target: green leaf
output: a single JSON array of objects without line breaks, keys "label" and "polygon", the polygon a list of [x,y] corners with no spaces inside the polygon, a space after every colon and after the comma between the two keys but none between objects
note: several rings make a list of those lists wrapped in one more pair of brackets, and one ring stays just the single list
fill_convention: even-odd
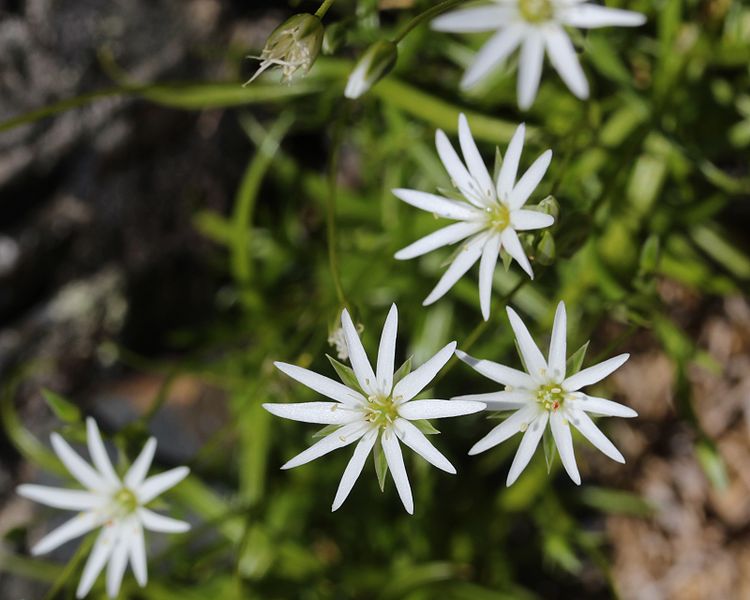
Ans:
[{"label": "green leaf", "polygon": [[547,473],[550,474],[557,452],[556,444],[554,442],[553,436],[550,428],[546,426],[543,436],[543,447],[547,469]]},{"label": "green leaf", "polygon": [[373,455],[376,473],[381,491],[384,491],[385,484],[388,467],[384,452],[383,451],[380,439],[379,438],[373,449]]},{"label": "green leaf", "polygon": [[81,421],[81,414],[79,408],[71,402],[60,395],[45,388],[41,392],[44,399],[54,414],[62,421],[68,423],[74,423]]},{"label": "green leaf", "polygon": [[412,362],[413,356],[410,356],[399,368],[394,374],[393,379],[393,386],[397,383],[407,375],[411,372],[412,366]]},{"label": "green leaf", "polygon": [[342,426],[338,424],[330,424],[321,429],[314,433],[312,437],[316,439],[324,437],[332,433]]},{"label": "green leaf", "polygon": [[713,442],[705,438],[696,443],[696,451],[697,457],[703,469],[714,488],[718,490],[726,489],[728,485],[728,478],[724,461]]},{"label": "green leaf", "polygon": [[441,433],[427,420],[423,419],[421,420],[411,421],[420,431],[426,435],[432,435]]},{"label": "green leaf", "polygon": [[326,353],[326,356],[338,375],[344,385],[351,388],[362,392],[358,381],[352,368],[342,363]]},{"label": "green leaf", "polygon": [[568,377],[580,371],[582,365],[590,342],[587,342],[580,347],[573,355],[568,358],[566,365],[566,371]]},{"label": "green leaf", "polygon": [[655,508],[648,501],[634,493],[621,490],[598,487],[586,486],[581,492],[580,497],[582,502],[587,505],[608,514],[617,514],[647,517],[653,514]]}]

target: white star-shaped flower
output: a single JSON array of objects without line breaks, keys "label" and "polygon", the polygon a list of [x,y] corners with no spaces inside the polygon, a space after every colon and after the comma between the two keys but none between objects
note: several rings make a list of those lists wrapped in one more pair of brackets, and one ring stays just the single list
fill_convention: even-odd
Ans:
[{"label": "white star-shaped flower", "polygon": [[128,562],[141,588],[147,584],[147,570],[144,529],[158,532],[177,533],[187,531],[190,527],[188,523],[163,516],[145,507],[155,498],[181,481],[190,472],[187,467],[178,467],[151,477],[146,477],[156,450],[156,439],[150,438],[122,480],[118,476],[108,456],[97,426],[92,417],[86,420],[88,448],[94,467],[78,455],[58,433],[52,433],[51,438],[53,449],[70,473],[86,490],[69,489],[30,484],[22,484],[16,489],[18,494],[34,501],[63,510],[80,511],[77,515],[41,539],[31,550],[33,555],[45,554],[67,542],[100,527],[100,531],[83,571],[76,594],[79,599],[87,595],[101,571],[107,564],[106,587],[109,597],[117,596]]},{"label": "white star-shaped flower", "polygon": [[533,280],[533,270],[516,232],[534,230],[552,226],[555,218],[548,214],[523,208],[547,171],[552,157],[552,150],[545,151],[517,182],[516,178],[525,136],[525,125],[518,125],[510,143],[494,184],[473,139],[466,117],[462,113],[459,117],[459,141],[464,161],[460,159],[444,132],[439,129],[436,134],[436,146],[443,165],[465,201],[446,198],[442,196],[410,189],[396,189],[392,192],[404,202],[441,217],[458,221],[417,241],[396,253],[395,257],[400,260],[415,258],[438,248],[465,240],[452,262],[423,304],[428,305],[439,299],[480,259],[479,282],[480,304],[484,320],[489,318],[493,275],[500,250],[504,249]]},{"label": "white star-shaped flower", "polygon": [[397,307],[393,305],[388,315],[381,335],[376,368],[373,370],[348,312],[343,310],[341,320],[353,371],[350,378],[342,378],[346,385],[309,370],[286,363],[276,362],[276,367],[291,378],[334,401],[287,404],[263,404],[265,409],[277,416],[302,422],[332,426],[336,429],[283,465],[282,470],[300,466],[339,448],[358,442],[341,479],[332,507],[333,512],[342,505],[362,471],[365,461],[376,444],[380,444],[398,493],[408,513],[413,514],[413,498],[400,447],[399,440],[436,467],[452,474],[457,472],[446,457],[436,449],[413,421],[467,415],[484,410],[485,404],[474,401],[454,401],[435,399],[413,400],[432,380],[453,354],[457,343],[449,343],[421,366],[400,378],[393,372],[398,319]]},{"label": "white star-shaped flower", "polygon": [[600,416],[636,417],[637,413],[630,408],[610,400],[586,395],[580,388],[599,382],[620,367],[628,358],[629,354],[622,354],[566,377],[566,314],[564,302],[560,302],[555,315],[548,358],[544,357],[516,312],[508,306],[507,311],[521,357],[527,373],[490,361],[476,359],[458,350],[458,357],[486,377],[505,386],[505,391],[456,397],[460,401],[474,400],[486,403],[487,409],[496,411],[515,410],[515,412],[473,446],[469,453],[473,455],[486,451],[520,432],[525,432],[508,474],[507,485],[513,484],[529,462],[536,449],[548,423],[563,466],[572,480],[579,485],[581,481],[574,454],[570,423],[597,448],[613,460],[624,463],[623,456],[593,422],[587,413]]},{"label": "white star-shaped flower", "polygon": [[519,69],[517,92],[519,107],[526,110],[533,104],[540,82],[545,52],[553,66],[568,87],[578,98],[585,99],[589,94],[589,85],[565,27],[592,28],[611,26],[640,26],[646,22],[645,16],[637,12],[600,6],[580,0],[496,0],[493,4],[457,10],[440,16],[432,21],[433,30],[457,33],[470,33],[498,30],[481,49],[462,78],[461,87],[465,89],[473,87],[499,66],[520,46]]}]

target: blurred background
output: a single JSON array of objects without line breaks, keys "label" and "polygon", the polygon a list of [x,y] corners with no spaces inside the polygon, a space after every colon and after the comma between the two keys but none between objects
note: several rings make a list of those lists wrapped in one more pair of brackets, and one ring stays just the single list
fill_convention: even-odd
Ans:
[{"label": "blurred background", "polygon": [[[175,514],[195,524],[189,535],[149,537],[150,583],[144,591],[126,574],[121,598],[397,599],[750,598],[750,68],[750,6],[738,0],[641,0],[605,2],[648,14],[647,26],[574,34],[592,90],[592,101],[578,102],[547,65],[537,103],[527,114],[516,109],[514,61],[472,94],[458,92],[458,80],[484,36],[447,36],[418,26],[401,42],[396,70],[358,102],[345,102],[341,93],[355,56],[434,3],[424,0],[337,0],[325,18],[328,49],[307,77],[287,86],[271,71],[244,89],[268,34],[290,14],[316,11],[317,2],[270,0],[0,0],[0,476],[0,599],[72,598],[82,565],[76,541],[41,559],[30,559],[29,547],[65,516],[15,496],[14,487],[27,480],[68,485],[47,443],[51,430],[82,442],[81,415],[93,415],[120,454],[133,458],[149,433],[158,436],[157,466],[190,465],[193,475],[166,497]],[[334,377],[325,356],[344,301],[352,309],[371,357],[390,302],[397,301],[401,315],[397,359],[420,363],[451,339],[474,355],[520,367],[503,307],[511,302],[545,346],[558,299],[568,303],[570,348],[592,339],[585,365],[623,351],[633,353],[628,364],[593,390],[638,410],[638,419],[599,421],[628,461],[617,465],[579,438],[575,447],[584,482],[578,489],[555,463],[549,476],[541,449],[514,487],[503,485],[517,439],[476,458],[466,450],[495,423],[480,415],[440,422],[436,444],[459,469],[455,478],[434,470],[410,451],[405,454],[417,504],[414,518],[404,513],[390,480],[381,494],[370,463],[342,509],[331,515],[330,506],[350,449],[286,473],[278,467],[310,443],[316,427],[270,418],[260,403],[311,401],[315,395],[273,370],[272,360],[290,361]],[[434,218],[399,202],[389,191],[396,186],[433,190],[448,183],[432,143],[436,127],[453,137],[460,111],[466,112],[488,165],[521,120],[530,128],[522,168],[548,147],[556,154],[535,200],[552,193],[561,207],[552,245],[531,246],[537,279],[528,282],[516,266],[496,272],[492,318],[482,324],[474,269],[434,307],[421,308],[450,251],[399,264],[392,253],[438,226]],[[488,381],[452,360],[433,388],[438,397],[494,390]],[[329,263],[329,243],[336,249],[343,294],[338,295]],[[101,582],[89,597],[105,597]]]}]

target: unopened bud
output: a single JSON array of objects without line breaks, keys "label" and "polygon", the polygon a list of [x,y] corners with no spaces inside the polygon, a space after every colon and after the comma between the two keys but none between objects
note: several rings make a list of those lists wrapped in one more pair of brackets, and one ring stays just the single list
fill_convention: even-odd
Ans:
[{"label": "unopened bud", "polygon": [[549,231],[544,231],[541,235],[540,239],[536,247],[536,262],[541,265],[547,266],[552,264],[554,262],[556,255],[556,245],[553,237]]},{"label": "unopened bud", "polygon": [[543,199],[538,205],[539,210],[554,217],[556,222],[558,220],[559,212],[559,205],[557,201],[554,197],[550,195]]},{"label": "unopened bud", "polygon": [[387,75],[396,63],[398,55],[397,46],[392,41],[380,40],[370,46],[359,59],[348,79],[344,94],[347,98],[354,99],[358,98],[365,93],[382,78]]},{"label": "unopened bud", "polygon": [[288,82],[298,75],[303,75],[307,73],[317,58],[320,52],[324,34],[324,28],[319,18],[313,14],[301,13],[292,16],[274,30],[268,38],[260,56],[255,58],[261,59],[261,65],[254,75],[245,85],[249,84],[267,69],[273,66],[279,66],[282,71],[282,81]]}]

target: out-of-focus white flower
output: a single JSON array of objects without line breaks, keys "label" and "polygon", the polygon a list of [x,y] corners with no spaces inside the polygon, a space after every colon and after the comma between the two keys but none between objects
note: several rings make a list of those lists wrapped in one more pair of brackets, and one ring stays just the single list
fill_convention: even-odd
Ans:
[{"label": "out-of-focus white flower", "polygon": [[342,505],[358,478],[371,451],[379,443],[399,495],[408,513],[413,514],[413,498],[400,447],[399,440],[436,467],[454,475],[455,469],[442,453],[437,450],[414,422],[426,419],[461,416],[481,411],[485,405],[475,401],[451,401],[435,399],[413,400],[432,380],[453,354],[456,344],[452,341],[421,366],[407,374],[394,370],[394,362],[398,320],[397,307],[393,305],[388,315],[381,335],[376,370],[371,366],[348,311],[344,310],[341,319],[352,369],[343,373],[342,380],[346,385],[309,370],[286,363],[276,362],[276,367],[291,378],[335,401],[288,404],[263,404],[264,408],[276,416],[303,422],[328,425],[333,430],[309,448],[287,462],[282,469],[300,466],[339,448],[358,442],[342,477],[332,507],[334,511]]},{"label": "out-of-focus white flower", "polygon": [[636,417],[637,413],[630,408],[606,399],[589,396],[579,390],[584,387],[599,382],[620,367],[628,358],[629,354],[622,354],[566,377],[566,312],[564,303],[560,302],[556,312],[548,358],[544,357],[534,342],[528,330],[514,310],[508,307],[507,311],[519,351],[527,372],[523,372],[497,363],[473,358],[458,350],[458,357],[487,378],[506,386],[504,391],[456,397],[460,401],[474,400],[486,403],[487,409],[496,411],[515,410],[515,412],[473,446],[469,454],[479,454],[499,444],[519,432],[525,432],[508,474],[507,485],[513,484],[531,459],[548,423],[563,465],[571,479],[578,485],[581,481],[574,454],[570,423],[597,448],[613,460],[624,463],[625,459],[612,443],[597,427],[587,413],[600,416]]},{"label": "out-of-focus white flower", "polygon": [[16,490],[19,495],[46,505],[64,510],[81,511],[77,515],[41,539],[30,551],[35,555],[45,554],[65,543],[100,527],[100,531],[83,571],[76,594],[79,599],[87,595],[101,571],[107,564],[106,587],[109,596],[114,598],[118,594],[124,573],[129,562],[139,586],[147,584],[147,570],[144,529],[161,532],[176,533],[187,531],[190,527],[188,523],[158,514],[145,507],[164,492],[179,483],[190,471],[187,467],[178,467],[151,477],[146,477],[156,449],[156,439],[150,438],[122,480],[118,477],[108,456],[97,426],[92,417],[86,421],[88,447],[94,467],[79,456],[59,434],[53,432],[51,439],[53,449],[73,477],[86,489],[82,490],[60,488],[31,484],[20,485]]},{"label": "out-of-focus white flower", "polygon": [[589,86],[565,27],[592,28],[611,26],[640,26],[646,22],[645,15],[636,12],[600,6],[580,0],[496,0],[493,4],[457,10],[440,16],[432,21],[432,29],[455,33],[469,33],[497,30],[479,52],[463,76],[461,87],[465,89],[472,87],[501,65],[520,46],[517,93],[519,106],[525,110],[533,104],[540,83],[545,51],[552,65],[572,92],[582,100],[589,96]]},{"label": "out-of-focus white flower", "polygon": [[500,250],[504,249],[533,280],[533,270],[516,232],[540,229],[551,226],[555,220],[550,214],[523,208],[547,171],[552,155],[551,149],[544,152],[517,182],[516,177],[525,137],[525,125],[519,125],[511,140],[497,177],[494,183],[483,161],[472,136],[466,117],[462,113],[459,117],[459,140],[464,161],[461,160],[443,131],[438,129],[436,136],[437,151],[445,168],[464,200],[456,200],[433,194],[409,189],[395,189],[392,193],[405,202],[440,217],[458,221],[417,241],[396,253],[395,257],[400,260],[415,258],[438,248],[466,240],[457,252],[451,264],[423,304],[428,306],[441,297],[480,259],[479,278],[480,305],[485,321],[489,318],[493,275]]}]

